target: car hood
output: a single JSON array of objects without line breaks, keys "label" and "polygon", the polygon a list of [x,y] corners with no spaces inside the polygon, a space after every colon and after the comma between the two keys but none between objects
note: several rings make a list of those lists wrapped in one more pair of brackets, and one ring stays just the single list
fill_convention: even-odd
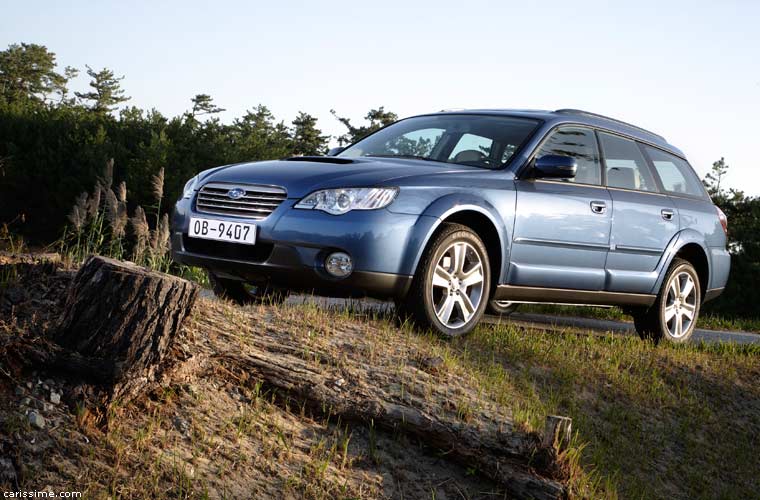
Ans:
[{"label": "car hood", "polygon": [[356,187],[386,185],[398,185],[404,178],[451,172],[482,171],[482,169],[463,165],[453,165],[441,162],[419,160],[374,158],[297,157],[283,160],[243,163],[219,167],[201,174],[199,185],[203,185],[209,182],[220,182],[236,184],[257,184],[285,187],[289,198],[300,198],[317,189],[344,187]]}]

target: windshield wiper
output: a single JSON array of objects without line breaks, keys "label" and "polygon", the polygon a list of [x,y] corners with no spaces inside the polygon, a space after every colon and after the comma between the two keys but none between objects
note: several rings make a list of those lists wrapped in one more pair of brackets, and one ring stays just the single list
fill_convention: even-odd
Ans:
[{"label": "windshield wiper", "polygon": [[369,157],[392,158],[397,158],[414,159],[430,161],[438,161],[431,158],[417,155],[399,154],[368,154],[364,157]]}]

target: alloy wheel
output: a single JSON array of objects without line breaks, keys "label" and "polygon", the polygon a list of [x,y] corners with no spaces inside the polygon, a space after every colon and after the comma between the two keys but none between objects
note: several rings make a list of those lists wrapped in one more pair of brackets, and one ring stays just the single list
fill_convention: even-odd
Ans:
[{"label": "alloy wheel", "polygon": [[468,323],[473,317],[479,306],[484,294],[484,282],[483,265],[480,256],[473,246],[467,242],[457,241],[448,246],[438,259],[430,286],[435,313],[439,321],[448,328],[454,329],[459,328]]},{"label": "alloy wheel", "polygon": [[511,307],[514,303],[515,302],[509,301],[498,300],[493,302],[499,307],[506,308]]},{"label": "alloy wheel", "polygon": [[691,274],[684,271],[673,275],[668,286],[665,306],[662,311],[663,317],[663,322],[666,326],[670,335],[675,339],[685,336],[690,330],[695,319],[695,315],[697,310],[697,289],[693,278]]}]

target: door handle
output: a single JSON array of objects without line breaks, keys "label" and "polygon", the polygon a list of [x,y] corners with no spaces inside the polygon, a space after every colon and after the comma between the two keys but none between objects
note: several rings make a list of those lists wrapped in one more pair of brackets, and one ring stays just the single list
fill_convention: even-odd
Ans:
[{"label": "door handle", "polygon": [[598,214],[604,214],[606,211],[606,203],[602,201],[592,201],[590,204],[591,210],[593,213]]},{"label": "door handle", "polygon": [[664,220],[668,221],[672,221],[674,216],[674,211],[670,209],[662,209],[661,211],[661,215]]}]

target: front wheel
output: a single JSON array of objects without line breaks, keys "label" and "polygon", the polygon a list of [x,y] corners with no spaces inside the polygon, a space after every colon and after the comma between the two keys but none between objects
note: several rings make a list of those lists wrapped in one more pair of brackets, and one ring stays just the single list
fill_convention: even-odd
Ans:
[{"label": "front wheel", "polygon": [[633,316],[636,329],[642,339],[658,342],[664,340],[675,343],[683,343],[689,340],[695,329],[700,309],[701,299],[701,289],[698,275],[692,264],[685,260],[676,258],[672,264],[664,280],[659,294],[654,304],[647,310],[635,312]]},{"label": "front wheel", "polygon": [[218,297],[230,300],[239,305],[256,304],[265,304],[274,305],[282,303],[288,297],[288,292],[284,290],[274,289],[263,286],[251,286],[241,281],[222,278],[209,271],[208,274],[209,282],[215,295]]},{"label": "front wheel", "polygon": [[470,332],[481,318],[487,305],[490,286],[490,266],[486,249],[482,241],[470,228],[457,224],[446,224],[443,228],[433,239],[422,258],[408,295],[401,304],[401,315],[409,315],[418,325],[432,328],[447,337],[459,336]]}]

